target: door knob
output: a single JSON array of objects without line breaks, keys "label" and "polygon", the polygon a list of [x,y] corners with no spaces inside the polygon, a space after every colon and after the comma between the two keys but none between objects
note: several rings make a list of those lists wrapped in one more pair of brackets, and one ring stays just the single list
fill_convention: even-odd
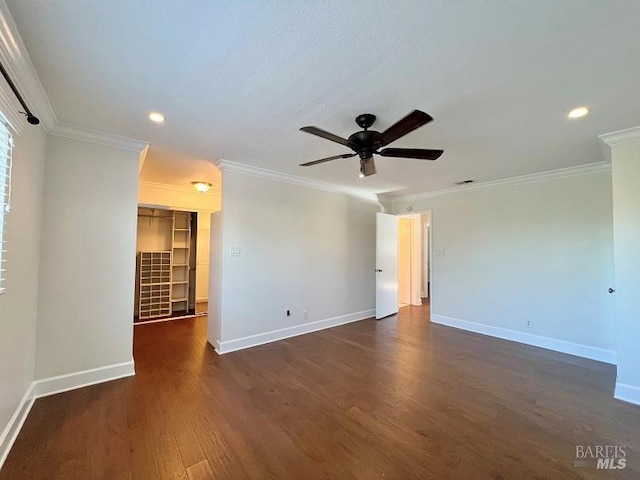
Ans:
[{"label": "door knob", "polygon": [[615,292],[615,289],[613,288],[609,288],[608,290],[608,294],[609,293],[611,294]]}]

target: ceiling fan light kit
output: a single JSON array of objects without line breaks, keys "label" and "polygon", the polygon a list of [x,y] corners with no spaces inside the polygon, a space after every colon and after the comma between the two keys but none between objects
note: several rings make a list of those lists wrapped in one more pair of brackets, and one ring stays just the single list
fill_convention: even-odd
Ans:
[{"label": "ceiling fan light kit", "polygon": [[302,127],[300,130],[343,145],[350,148],[354,153],[337,155],[301,164],[304,167],[311,166],[338,159],[350,158],[358,155],[360,159],[360,177],[376,174],[376,169],[373,154],[387,157],[419,159],[424,160],[435,160],[442,155],[443,150],[396,148],[382,148],[418,128],[432,121],[432,117],[426,113],[419,110],[415,110],[383,132],[369,130],[376,120],[376,115],[366,113],[357,116],[355,122],[362,130],[353,134],[346,139],[313,126]]},{"label": "ceiling fan light kit", "polygon": [[195,190],[196,190],[201,193],[204,193],[208,191],[212,186],[212,184],[208,182],[202,181],[193,181],[191,183]]},{"label": "ceiling fan light kit", "polygon": [[375,174],[376,170],[375,163],[373,157],[368,157],[370,158],[360,160],[360,172],[362,175],[364,177]]}]

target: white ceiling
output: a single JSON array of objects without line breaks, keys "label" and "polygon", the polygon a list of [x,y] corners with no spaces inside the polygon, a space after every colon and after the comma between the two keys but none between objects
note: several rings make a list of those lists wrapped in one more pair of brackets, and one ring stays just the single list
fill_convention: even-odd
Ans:
[{"label": "white ceiling", "polygon": [[186,156],[156,149],[152,146],[146,155],[140,175],[140,180],[148,182],[159,183],[191,188],[194,181],[204,181],[212,184],[212,189],[219,191],[221,186],[221,172],[216,168],[212,162],[206,159]]},{"label": "white ceiling", "polygon": [[[518,2],[464,0],[420,1],[315,1],[239,2],[152,0],[98,0],[81,2],[64,0],[9,0],[9,5],[59,121],[150,141],[155,152],[181,152],[178,158],[224,159],[377,193],[390,192],[407,193],[451,187],[454,182],[469,178],[486,181],[604,160],[596,135],[640,125],[640,2],[566,0]],[[436,120],[390,146],[443,148],[446,152],[437,162],[378,158],[378,175],[358,180],[358,159],[342,160],[304,169],[296,164],[346,151],[343,147],[296,130],[312,124],[346,137],[358,129],[352,118],[365,111],[378,115],[377,130],[384,129],[416,107],[430,113]],[[593,114],[577,122],[565,119],[568,109],[588,104]],[[151,109],[165,113],[169,122],[158,127],[145,118]]]}]

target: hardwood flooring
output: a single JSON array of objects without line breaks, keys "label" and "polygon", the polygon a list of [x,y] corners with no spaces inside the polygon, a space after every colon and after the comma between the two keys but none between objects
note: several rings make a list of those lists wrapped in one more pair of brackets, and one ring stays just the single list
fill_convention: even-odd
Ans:
[{"label": "hardwood flooring", "polygon": [[200,301],[202,302],[197,302],[196,305],[195,310],[196,308],[196,314],[198,314],[207,313],[208,307],[208,302],[204,301]]},{"label": "hardwood flooring", "polygon": [[158,317],[148,318],[139,319],[136,315],[133,320],[134,325],[146,324],[151,323],[157,323],[166,321],[181,320],[186,317],[206,315],[208,307],[208,302],[198,302],[195,304],[195,308],[191,309],[188,311],[176,311],[169,315]]},{"label": "hardwood flooring", "polygon": [[[253,479],[567,479],[640,479],[640,408],[611,398],[616,371],[613,366],[426,323],[426,308],[405,307],[398,316],[379,321],[367,320],[218,357],[204,339],[205,317],[135,327],[136,376],[37,400],[0,474],[0,479],[56,480]],[[575,445],[624,445],[627,465],[625,470],[600,471],[593,466],[574,467]]]}]

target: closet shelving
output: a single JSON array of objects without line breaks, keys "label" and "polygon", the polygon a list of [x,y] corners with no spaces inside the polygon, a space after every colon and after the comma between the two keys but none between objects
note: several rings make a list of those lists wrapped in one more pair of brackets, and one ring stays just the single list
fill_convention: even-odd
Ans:
[{"label": "closet shelving", "polygon": [[155,251],[153,252],[140,252],[138,256],[139,280],[139,300],[138,319],[148,319],[172,314],[171,313],[172,306],[171,299],[171,251]]},{"label": "closet shelving", "polygon": [[138,248],[136,298],[136,321],[161,317],[180,316],[189,312],[194,307],[195,289],[193,274],[195,259],[192,258],[195,241],[192,223],[195,219],[191,212],[166,209],[142,207],[138,209]]},{"label": "closet shelving", "polygon": [[188,311],[189,291],[189,269],[191,238],[191,214],[188,212],[183,212],[175,211],[174,216],[172,238],[172,245],[173,261],[171,274],[171,306],[172,312],[183,311]]}]

